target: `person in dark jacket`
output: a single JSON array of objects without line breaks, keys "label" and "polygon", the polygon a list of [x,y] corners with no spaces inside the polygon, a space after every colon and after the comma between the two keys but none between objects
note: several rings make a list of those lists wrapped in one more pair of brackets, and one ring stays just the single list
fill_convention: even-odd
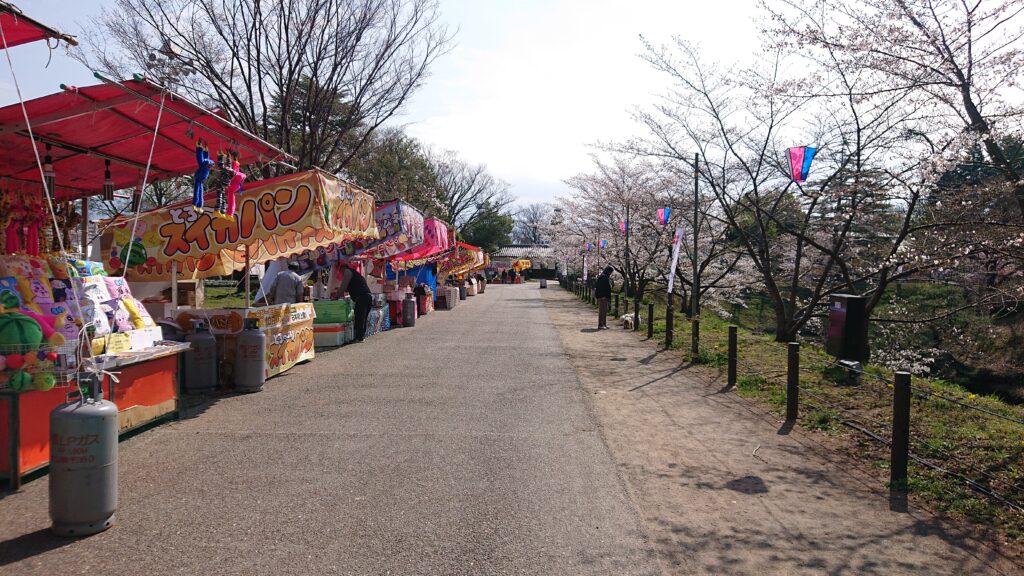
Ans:
[{"label": "person in dark jacket", "polygon": [[612,266],[607,266],[603,271],[596,281],[595,288],[595,297],[598,301],[599,309],[599,322],[598,329],[608,329],[607,322],[607,316],[612,289],[610,277],[613,271]]},{"label": "person in dark jacket", "polygon": [[363,342],[367,328],[367,322],[372,302],[371,293],[363,276],[347,265],[343,265],[342,278],[340,289],[341,294],[348,292],[354,304],[354,342]]}]

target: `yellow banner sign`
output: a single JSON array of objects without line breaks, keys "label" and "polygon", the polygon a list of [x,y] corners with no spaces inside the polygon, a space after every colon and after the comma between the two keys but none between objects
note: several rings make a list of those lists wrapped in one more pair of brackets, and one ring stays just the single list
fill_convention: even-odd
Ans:
[{"label": "yellow banner sign", "polygon": [[157,209],[140,215],[136,224],[134,217],[122,218],[110,223],[101,240],[105,268],[113,274],[126,267],[128,280],[145,281],[169,279],[173,261],[181,278],[199,278],[227,275],[245,267],[246,260],[255,264],[292,256],[334,245],[349,239],[376,238],[378,233],[374,213],[374,198],[367,192],[320,171],[309,171],[249,184],[238,200],[234,218],[220,217],[208,211],[196,212],[188,202]]}]

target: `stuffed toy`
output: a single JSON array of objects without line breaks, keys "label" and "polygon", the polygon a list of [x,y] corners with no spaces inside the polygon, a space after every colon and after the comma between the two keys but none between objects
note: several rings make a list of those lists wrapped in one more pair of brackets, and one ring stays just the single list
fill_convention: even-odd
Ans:
[{"label": "stuffed toy", "polygon": [[122,277],[106,277],[104,279],[108,294],[110,298],[118,300],[126,298],[131,298],[132,294],[129,286],[126,280]]},{"label": "stuffed toy", "polygon": [[39,233],[43,223],[43,213],[41,205],[37,204],[28,207],[23,218],[23,222],[26,232],[24,250],[29,256],[39,256],[41,251],[40,248],[40,238]]},{"label": "stuffed toy", "polygon": [[132,297],[121,300],[122,306],[126,309],[129,315],[131,322],[135,329],[139,329],[151,327],[155,327],[156,325],[148,311],[140,301]]},{"label": "stuffed toy", "polygon": [[20,252],[22,248],[21,243],[21,238],[24,214],[18,204],[12,203],[10,215],[7,226],[5,230],[5,251],[9,254],[14,254]]},{"label": "stuffed toy", "polygon": [[23,391],[32,385],[33,381],[32,375],[23,369],[33,364],[37,359],[37,353],[43,339],[43,332],[39,324],[28,316],[20,313],[1,313],[0,318],[0,350],[4,355],[4,366],[10,373],[7,380],[9,386],[16,391]]},{"label": "stuffed toy", "polygon": [[106,276],[107,272],[106,271],[101,263],[82,260],[74,260],[72,263],[74,270],[79,277],[94,276]]},{"label": "stuffed toy", "polygon": [[203,213],[204,197],[204,183],[209,176],[212,167],[214,163],[209,157],[209,152],[207,144],[203,139],[197,140],[195,149],[196,155],[197,169],[194,175],[193,206],[196,212]]},{"label": "stuffed toy", "polygon": [[52,293],[53,302],[55,303],[66,302],[68,291],[70,287],[70,279],[50,278],[50,285]]},{"label": "stuffed toy", "polygon": [[63,319],[63,325],[58,329],[66,341],[75,341],[79,339],[80,335],[80,328],[76,321],[75,317],[69,305],[65,303],[59,303],[50,307],[49,312],[52,316]]},{"label": "stuffed toy", "polygon": [[108,289],[105,276],[94,276],[85,276],[72,280],[75,287],[75,293],[83,299],[90,299],[99,302],[104,302],[113,299]]},{"label": "stuffed toy", "polygon": [[113,300],[102,304],[103,308],[107,313],[112,329],[117,332],[126,332],[135,329],[135,327],[131,320],[128,310],[120,300]]},{"label": "stuffed toy", "polygon": [[51,287],[53,284],[52,279],[68,280],[71,275],[78,275],[77,271],[72,263],[67,258],[59,256],[51,256],[47,258],[50,269],[52,275],[51,280]]},{"label": "stuffed toy", "polygon": [[21,307],[22,303],[22,299],[19,290],[18,281],[16,277],[5,277],[0,279],[0,307],[8,309],[15,309]]},{"label": "stuffed toy", "polygon": [[36,321],[41,330],[43,338],[52,346],[59,346],[64,344],[65,340],[64,335],[57,330],[65,325],[63,317],[57,317],[47,314],[38,313],[23,307],[17,312]]}]

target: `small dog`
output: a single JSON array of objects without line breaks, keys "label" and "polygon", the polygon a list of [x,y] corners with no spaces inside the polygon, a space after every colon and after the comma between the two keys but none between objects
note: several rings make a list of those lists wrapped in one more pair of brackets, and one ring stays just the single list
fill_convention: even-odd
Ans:
[{"label": "small dog", "polygon": [[634,318],[632,314],[626,314],[621,317],[620,320],[622,323],[624,329],[631,330],[634,328]]}]

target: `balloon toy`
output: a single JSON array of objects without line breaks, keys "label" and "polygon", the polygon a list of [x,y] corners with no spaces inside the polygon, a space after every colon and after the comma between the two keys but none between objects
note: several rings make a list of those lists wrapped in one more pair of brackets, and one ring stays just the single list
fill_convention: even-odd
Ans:
[{"label": "balloon toy", "polygon": [[227,187],[227,216],[233,217],[236,209],[236,196],[242,192],[242,184],[246,178],[246,174],[241,172],[237,152],[231,152],[231,170],[233,176]]},{"label": "balloon toy", "polygon": [[209,152],[207,144],[203,139],[197,140],[195,149],[196,155],[197,169],[194,175],[193,206],[196,212],[203,213],[204,197],[204,183],[209,176],[212,167],[214,163],[209,157]]}]

